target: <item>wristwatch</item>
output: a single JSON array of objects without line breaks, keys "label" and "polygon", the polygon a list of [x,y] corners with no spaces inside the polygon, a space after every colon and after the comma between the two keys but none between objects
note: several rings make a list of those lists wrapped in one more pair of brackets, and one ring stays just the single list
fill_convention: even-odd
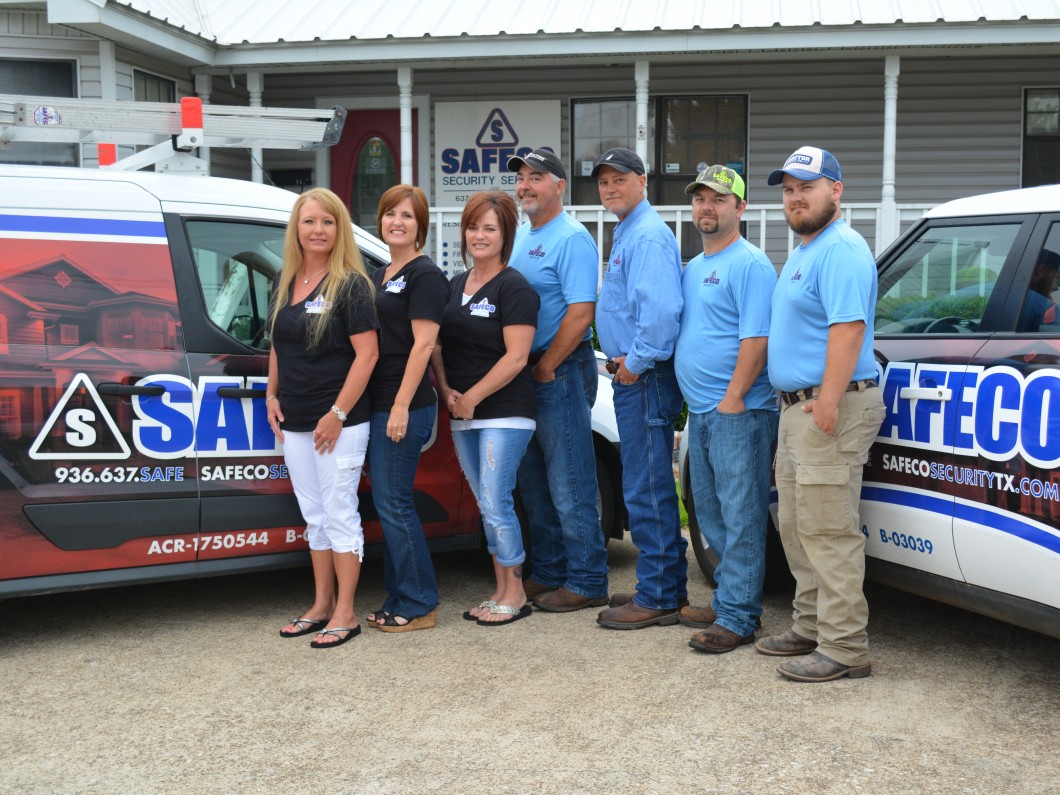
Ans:
[{"label": "wristwatch", "polygon": [[337,415],[341,422],[345,422],[347,418],[346,413],[341,410],[337,405],[332,405],[330,410]]}]

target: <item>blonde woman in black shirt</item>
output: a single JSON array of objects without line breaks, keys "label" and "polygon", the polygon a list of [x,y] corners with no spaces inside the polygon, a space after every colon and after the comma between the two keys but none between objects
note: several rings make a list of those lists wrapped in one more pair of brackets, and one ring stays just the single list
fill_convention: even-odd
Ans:
[{"label": "blonde woman in black shirt", "polygon": [[272,342],[266,399],[269,425],[282,443],[289,474],[307,529],[315,586],[313,606],[279,630],[283,638],[317,633],[310,645],[315,648],[335,648],[361,632],[353,606],[363,552],[363,534],[358,507],[357,488],[366,453],[369,431],[369,406],[365,387],[378,357],[378,330],[371,284],[354,240],[350,217],[340,198],[330,191],[318,187],[300,195],[293,208],[285,239],[283,266],[275,281],[269,319]]}]

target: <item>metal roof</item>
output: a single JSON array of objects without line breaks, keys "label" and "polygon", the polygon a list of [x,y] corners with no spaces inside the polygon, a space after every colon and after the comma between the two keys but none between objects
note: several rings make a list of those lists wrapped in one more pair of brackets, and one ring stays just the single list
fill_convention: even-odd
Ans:
[{"label": "metal roof", "polygon": [[574,39],[584,35],[747,31],[844,28],[874,26],[924,27],[943,29],[961,25],[1012,24],[1060,21],[1060,0],[770,0],[732,0],[541,0],[537,2],[499,3],[491,0],[196,0],[109,0],[112,7],[120,6],[222,46],[385,40],[468,39],[541,35]]}]

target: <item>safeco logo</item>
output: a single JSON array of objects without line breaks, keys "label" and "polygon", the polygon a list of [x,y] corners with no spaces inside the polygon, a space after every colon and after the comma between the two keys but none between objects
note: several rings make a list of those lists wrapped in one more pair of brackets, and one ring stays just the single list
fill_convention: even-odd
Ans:
[{"label": "safeco logo", "polygon": [[519,147],[519,137],[501,108],[493,108],[487,116],[476,138],[476,147],[462,149],[446,148],[441,153],[442,184],[446,186],[460,186],[485,187],[514,184],[514,175],[507,173],[507,161],[514,156],[523,157],[534,150],[528,146]]}]

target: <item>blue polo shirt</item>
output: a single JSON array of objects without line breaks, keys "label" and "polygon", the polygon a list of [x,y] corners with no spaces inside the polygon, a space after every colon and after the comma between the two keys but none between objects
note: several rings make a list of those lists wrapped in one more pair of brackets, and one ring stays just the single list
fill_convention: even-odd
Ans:
[{"label": "blue polo shirt", "polygon": [[633,373],[639,374],[672,357],[677,337],[682,305],[680,252],[674,234],[645,198],[614,228],[614,240],[597,307],[596,326],[602,350],[609,357],[626,356],[625,365]]},{"label": "blue polo shirt", "polygon": [[[775,269],[762,251],[741,237],[723,250],[713,255],[700,254],[687,264],[682,278],[683,304],[675,360],[675,370],[682,392],[691,412],[699,414],[713,411],[724,397],[736,365],[741,341],[748,338],[768,337],[770,329],[771,301],[777,278]],[[776,397],[764,367],[744,398],[745,409],[776,409]]]},{"label": "blue polo shirt", "polygon": [[823,230],[808,244],[799,246],[790,255],[781,273],[773,294],[771,330],[768,343],[769,378],[773,386],[782,391],[793,391],[822,384],[825,367],[829,325],[862,320],[866,328],[852,380],[874,379],[877,371],[873,351],[874,340],[873,323],[877,292],[877,272],[873,256],[863,237],[848,226],[843,219],[838,219]]},{"label": "blue polo shirt", "polygon": [[[523,274],[537,292],[541,302],[536,333],[532,345],[532,352],[543,351],[549,347],[570,304],[596,301],[599,265],[599,255],[595,241],[584,226],[565,212],[561,213],[538,229],[532,229],[529,223],[523,224],[517,231],[509,264]],[[587,329],[584,340],[591,339],[591,330]]]}]

